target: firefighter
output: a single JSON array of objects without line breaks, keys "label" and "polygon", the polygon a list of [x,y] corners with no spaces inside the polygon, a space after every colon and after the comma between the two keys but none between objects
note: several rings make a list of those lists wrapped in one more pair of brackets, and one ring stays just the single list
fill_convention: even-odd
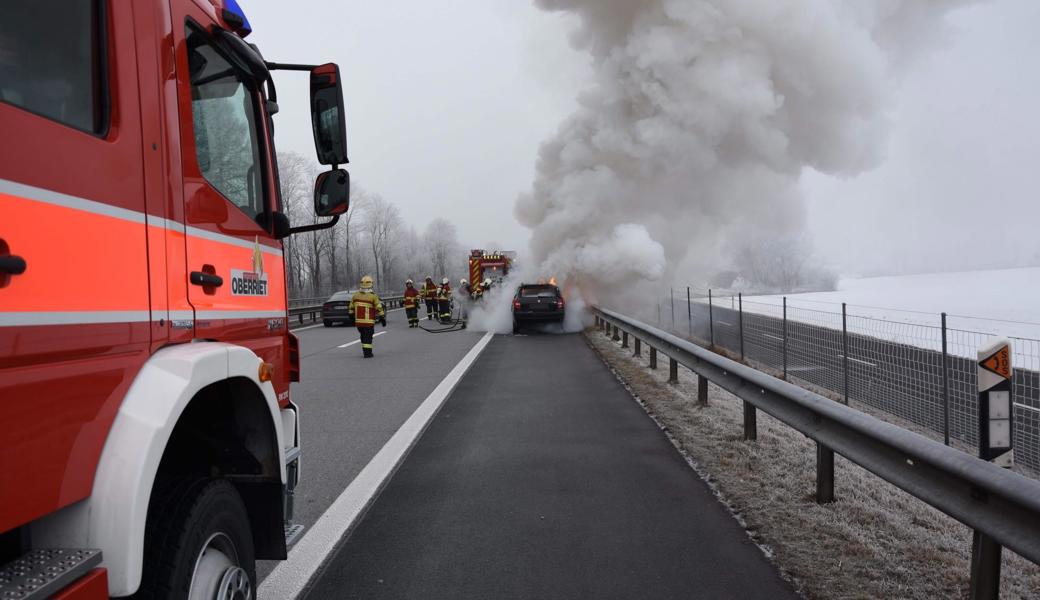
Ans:
[{"label": "firefighter", "polygon": [[373,347],[374,327],[377,320],[383,327],[387,325],[384,308],[378,296],[373,290],[373,278],[367,275],[361,278],[360,290],[353,294],[349,307],[349,311],[354,317],[355,324],[359,332],[363,357],[368,358],[373,357]]},{"label": "firefighter", "polygon": [[438,287],[436,296],[438,305],[439,318],[442,323],[446,323],[450,322],[451,316],[451,311],[452,291],[448,278],[444,277],[442,280],[442,284]]},{"label": "firefighter", "polygon": [[409,328],[414,328],[419,326],[418,310],[420,301],[420,292],[415,288],[411,279],[407,279],[405,283],[406,287],[403,296],[403,302],[409,324]]},{"label": "firefighter", "polygon": [[423,299],[425,303],[427,311],[427,319],[431,320],[437,309],[437,295],[438,289],[431,276],[426,276],[421,293]]},{"label": "firefighter", "polygon": [[460,312],[461,328],[465,329],[467,325],[468,314],[470,302],[473,300],[472,289],[469,283],[466,279],[461,279],[458,291]]}]

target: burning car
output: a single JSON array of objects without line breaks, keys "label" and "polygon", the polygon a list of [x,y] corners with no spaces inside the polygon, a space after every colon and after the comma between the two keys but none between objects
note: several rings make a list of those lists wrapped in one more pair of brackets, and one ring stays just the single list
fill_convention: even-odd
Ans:
[{"label": "burning car", "polygon": [[513,323],[513,334],[519,333],[525,325],[545,323],[562,323],[565,315],[565,300],[558,286],[553,282],[548,283],[522,284],[518,287],[512,303]]}]

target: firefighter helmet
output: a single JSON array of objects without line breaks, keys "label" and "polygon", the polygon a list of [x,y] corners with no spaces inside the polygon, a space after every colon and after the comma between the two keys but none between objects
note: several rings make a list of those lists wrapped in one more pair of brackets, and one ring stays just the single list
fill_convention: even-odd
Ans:
[{"label": "firefighter helmet", "polygon": [[407,285],[411,285],[414,283],[412,279],[407,279],[405,283]]},{"label": "firefighter helmet", "polygon": [[483,286],[489,288],[490,288],[492,283],[490,279],[491,278],[486,278],[483,282]]},{"label": "firefighter helmet", "polygon": [[427,275],[425,279],[426,279],[426,281],[432,282],[432,276]]},{"label": "firefighter helmet", "polygon": [[371,290],[373,287],[373,278],[368,275],[361,277],[360,287],[364,290]]},{"label": "firefighter helmet", "polygon": [[442,284],[444,285],[448,285],[449,283],[449,279],[446,277],[445,276],[442,280]]},{"label": "firefighter helmet", "polygon": [[467,280],[464,278],[460,280],[460,286],[464,287],[465,286],[468,284]]}]

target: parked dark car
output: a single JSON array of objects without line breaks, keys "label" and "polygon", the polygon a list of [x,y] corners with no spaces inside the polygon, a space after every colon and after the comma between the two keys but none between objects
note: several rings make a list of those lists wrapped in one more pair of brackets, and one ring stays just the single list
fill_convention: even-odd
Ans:
[{"label": "parked dark car", "polygon": [[565,301],[558,287],[552,284],[521,284],[518,288],[513,300],[513,333],[518,333],[526,325],[540,323],[562,323],[565,315]]},{"label": "parked dark car", "polygon": [[353,315],[349,312],[349,306],[351,298],[354,292],[345,290],[334,293],[323,305],[321,313],[324,326],[328,327],[332,326],[335,322],[340,322],[347,326],[352,326],[354,323]]}]

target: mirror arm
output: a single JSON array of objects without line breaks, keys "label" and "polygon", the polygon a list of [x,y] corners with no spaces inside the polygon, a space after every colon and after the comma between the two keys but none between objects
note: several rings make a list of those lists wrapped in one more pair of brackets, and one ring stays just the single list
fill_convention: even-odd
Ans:
[{"label": "mirror arm", "polygon": [[278,63],[265,61],[268,70],[282,70],[305,71],[311,71],[319,65],[294,64],[290,63]]},{"label": "mirror arm", "polygon": [[296,227],[292,227],[289,232],[290,235],[307,232],[326,229],[334,226],[338,222],[340,215],[334,215],[330,221],[309,225]]}]

